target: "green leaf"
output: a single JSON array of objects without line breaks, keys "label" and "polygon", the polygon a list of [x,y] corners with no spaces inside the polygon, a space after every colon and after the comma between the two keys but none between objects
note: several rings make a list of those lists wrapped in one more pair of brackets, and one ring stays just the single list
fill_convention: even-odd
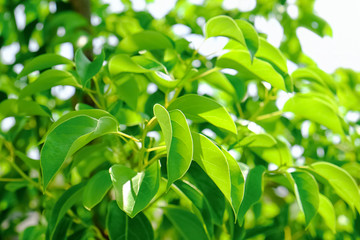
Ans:
[{"label": "green leaf", "polygon": [[237,19],[235,22],[242,32],[245,38],[246,45],[249,50],[252,60],[258,50],[259,46],[259,37],[253,25],[246,21],[245,20]]},{"label": "green leaf", "polygon": [[193,157],[193,143],[189,127],[186,121],[186,119],[182,112],[178,110],[174,110],[168,113],[166,109],[157,103],[154,107],[154,114],[158,121],[164,136],[167,153],[167,168],[168,180],[167,189],[175,181],[183,177],[189,168]]},{"label": "green leaf", "polygon": [[84,188],[85,182],[81,183],[73,186],[64,192],[61,196],[57,201],[52,209],[48,223],[48,227],[47,238],[52,239],[53,237],[54,232],[58,224],[63,218],[68,210],[74,205],[78,202],[81,201]]},{"label": "green leaf", "polygon": [[293,164],[293,159],[289,149],[287,145],[283,142],[279,140],[278,139],[276,145],[270,147],[250,147],[250,150],[260,157],[261,158],[269,163],[273,163],[277,165],[278,166],[284,166],[282,165],[288,166],[292,166]]},{"label": "green leaf", "polygon": [[33,169],[40,170],[40,162],[39,160],[35,160],[30,158],[23,153],[17,150],[15,150],[15,155],[21,159],[29,168]]},{"label": "green leaf", "polygon": [[297,94],[286,102],[283,108],[283,112],[293,112],[296,116],[304,118],[313,121],[322,125],[332,130],[336,133],[344,134],[341,122],[337,114],[334,109],[329,102],[325,102],[325,100],[320,98],[315,97],[311,94],[301,94]]},{"label": "green leaf", "polygon": [[243,138],[236,146],[257,147],[272,147],[277,144],[277,142],[271,135],[267,134],[263,133],[265,134],[252,134]]},{"label": "green leaf", "polygon": [[214,235],[213,234],[213,223],[212,219],[210,206],[204,194],[190,184],[180,180],[179,180],[175,182],[175,184],[180,190],[194,205],[200,212],[203,220],[205,224],[207,230],[210,236]]},{"label": "green leaf", "polygon": [[206,23],[205,28],[205,32],[206,38],[218,36],[222,36],[231,38],[239,42],[244,46],[246,46],[246,44],[243,33],[235,21],[231,18],[227,16],[221,15],[222,16],[217,16],[212,18]]},{"label": "green leaf", "polygon": [[94,76],[99,72],[103,64],[105,58],[105,54],[103,50],[100,55],[96,57],[94,61],[92,62],[86,57],[82,50],[80,48],[76,51],[75,56],[76,69],[81,81],[81,82],[83,86],[87,86],[87,82]]},{"label": "green leaf", "polygon": [[321,177],[325,178],[332,187],[337,194],[352,208],[356,208],[360,214],[360,195],[359,188],[356,183],[354,179],[352,178],[350,174],[343,169],[333,164],[326,162],[317,162],[310,165],[310,169],[321,176]]},{"label": "green leaf", "polygon": [[206,137],[196,132],[192,132],[192,135],[194,147],[194,153],[193,158],[214,182],[222,192],[228,201],[232,204],[231,193],[231,186],[230,171],[228,163],[226,157],[222,151],[210,140]]},{"label": "green leaf", "polygon": [[131,74],[125,74],[127,75],[123,76],[115,81],[117,95],[119,99],[125,102],[128,106],[134,110],[138,109],[137,108],[138,101],[139,95],[139,90],[137,82],[134,80],[134,76]]},{"label": "green leaf", "polygon": [[231,182],[231,204],[234,210],[235,215],[235,219],[236,219],[238,214],[241,203],[243,199],[244,191],[244,183],[245,183],[243,175],[237,162],[225,149],[222,149],[222,151],[226,157],[229,166]]},{"label": "green leaf", "polygon": [[65,71],[53,69],[51,69],[42,73],[37,79],[37,80],[31,83],[24,88],[20,93],[20,97],[25,97],[42,91],[47,90],[55,86],[62,85],[68,85],[76,87],[81,87],[77,82],[74,76],[70,73]]},{"label": "green leaf", "polygon": [[217,71],[206,75],[207,76],[202,77],[202,79],[210,84],[216,88],[222,90],[227,93],[231,96],[233,97],[236,96],[235,88],[225,76],[223,73]]},{"label": "green leaf", "polygon": [[263,190],[262,181],[263,183],[263,175],[266,169],[263,166],[259,165],[249,171],[245,181],[245,188],[243,201],[242,201],[239,209],[238,216],[239,223],[242,223],[246,213],[250,208],[253,205],[260,200]]},{"label": "green leaf", "polygon": [[260,38],[259,47],[259,48],[255,56],[259,59],[265,60],[266,61],[272,64],[276,68],[280,70],[279,72],[283,73],[287,73],[288,72],[287,65],[287,61],[285,57],[278,48],[276,48],[269,43],[263,38]]},{"label": "green leaf", "polygon": [[150,222],[147,218],[142,212],[137,215],[133,218],[128,217],[124,212],[120,210],[115,201],[112,201],[108,207],[108,211],[106,221],[106,227],[108,231],[110,240],[154,240],[154,233]]},{"label": "green leaf", "polygon": [[[161,65],[155,61],[146,58],[142,56],[138,56],[137,58],[131,57],[126,54],[118,54],[111,58],[109,62],[109,71],[111,75],[116,75],[123,72],[140,73],[144,73],[162,69],[161,68]],[[145,67],[134,61],[134,59],[139,59],[139,57],[147,59],[148,62],[146,66],[153,66],[151,67],[145,68]],[[151,65],[149,64],[151,61]]]},{"label": "green leaf", "polygon": [[57,126],[48,134],[42,149],[40,158],[43,178],[43,186],[46,190],[47,185],[58,171],[66,159],[78,150],[94,139],[105,134],[117,132],[118,124],[115,118],[111,117],[102,117],[98,119],[89,116],[82,115],[71,118]]},{"label": "green leaf", "polygon": [[160,176],[160,166],[158,161],[157,161],[145,169],[145,171],[138,173],[131,169],[125,166],[121,165],[113,165],[110,169],[111,180],[112,180],[116,196],[116,201],[120,209],[124,211],[126,214],[132,218],[135,216],[145,208],[156,194],[159,188]]},{"label": "green leaf", "polygon": [[186,117],[194,121],[198,122],[202,122],[207,121],[215,126],[220,128],[231,132],[237,134],[237,130],[235,124],[230,115],[224,107],[215,101],[209,98],[193,94],[187,94],[178,98],[173,102],[169,105],[168,110],[178,109],[184,113]]},{"label": "green leaf", "polygon": [[41,116],[47,116],[47,117],[51,116],[44,106],[40,105],[36,102],[18,99],[6,99],[0,103],[0,120],[1,120],[7,117],[14,116],[32,116],[36,115]]},{"label": "green leaf", "polygon": [[74,65],[74,63],[70,60],[62,56],[56,54],[48,53],[36,57],[26,64],[21,72],[19,73],[18,78],[20,78],[31,73],[35,71],[41,71],[48,68],[61,64],[67,64]]},{"label": "green leaf", "polygon": [[306,226],[308,225],[316,214],[319,206],[319,191],[318,186],[316,181],[312,175],[306,172],[300,171],[290,173],[294,181],[294,191],[299,205],[301,209],[305,215]]},{"label": "green leaf", "polygon": [[109,171],[105,170],[99,172],[90,179],[86,185],[84,190],[83,201],[83,205],[89,210],[90,210],[99,203],[101,202],[101,201],[112,186],[112,183]]},{"label": "green leaf", "polygon": [[333,233],[334,235],[336,232],[336,218],[335,211],[334,207],[328,198],[321,194],[319,194],[319,205],[318,212],[320,216],[324,219],[325,223]]},{"label": "green leaf", "polygon": [[238,71],[238,75],[245,80],[256,79],[270,83],[274,87],[278,88],[285,91],[286,90],[284,80],[282,76],[268,63],[255,57],[252,63],[248,52],[243,50],[233,50],[219,57],[216,63],[217,66],[223,68],[230,68],[234,69]]},{"label": "green leaf", "polygon": [[192,213],[186,210],[176,207],[167,207],[163,209],[165,214],[183,238],[187,240],[207,240],[209,239],[206,233],[200,220]]},{"label": "green leaf", "polygon": [[129,53],[136,52],[142,50],[152,50],[174,48],[174,44],[170,38],[159,32],[148,30],[141,32],[125,37],[123,40],[120,41],[119,45],[119,49],[125,52]]}]

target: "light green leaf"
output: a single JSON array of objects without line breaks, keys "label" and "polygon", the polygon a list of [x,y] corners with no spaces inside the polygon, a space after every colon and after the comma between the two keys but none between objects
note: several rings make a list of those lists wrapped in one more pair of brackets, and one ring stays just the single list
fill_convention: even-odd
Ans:
[{"label": "light green leaf", "polygon": [[253,205],[260,200],[263,190],[263,175],[266,169],[263,166],[259,165],[249,171],[245,181],[245,188],[243,201],[241,203],[238,214],[238,219],[241,224],[246,214],[246,213],[250,208]]},{"label": "light green leaf", "polygon": [[128,106],[134,110],[136,110],[139,96],[139,90],[138,85],[134,78],[132,74],[126,74],[126,75],[119,78],[115,81],[117,95],[119,99],[125,102]]},{"label": "light green leaf", "polygon": [[99,172],[90,179],[86,185],[84,190],[83,199],[83,205],[89,210],[90,210],[99,203],[110,189],[112,185],[111,177],[110,176],[109,171],[104,170]]},{"label": "light green leaf", "polygon": [[235,88],[225,76],[224,74],[218,71],[216,71],[201,78],[216,88],[222,90],[227,93],[231,96],[233,97],[236,96]]},{"label": "light green leaf", "polygon": [[244,20],[238,19],[234,21],[235,22],[242,32],[245,38],[246,45],[249,50],[252,60],[258,50],[259,46],[259,37],[254,27],[248,22]]},{"label": "light green leaf", "polygon": [[173,102],[169,105],[168,110],[178,109],[184,113],[186,117],[194,121],[198,122],[202,122],[207,121],[215,126],[220,128],[231,132],[237,134],[237,130],[234,122],[229,114],[225,108],[221,105],[215,101],[209,98],[193,94],[187,94],[178,98]]},{"label": "light green leaf", "polygon": [[53,69],[51,69],[42,73],[37,79],[37,80],[31,83],[24,88],[20,93],[20,97],[25,97],[42,91],[47,90],[55,86],[62,85],[68,85],[76,87],[81,87],[77,82],[74,76],[70,73],[65,71]]},{"label": "light green leaf", "polygon": [[243,175],[237,162],[225,149],[222,149],[222,151],[226,157],[229,166],[231,182],[231,204],[234,210],[235,215],[235,219],[236,219],[238,214],[241,203],[243,199],[244,191],[244,183],[245,183]]},{"label": "light green leaf", "polygon": [[35,71],[39,71],[61,64],[67,64],[74,65],[74,63],[70,60],[62,56],[56,54],[48,53],[47,54],[43,54],[34,58],[24,66],[23,70],[19,73],[18,78],[20,78],[31,73]]},{"label": "light green leaf", "polygon": [[333,233],[334,235],[336,232],[336,218],[335,211],[334,207],[328,198],[321,194],[319,194],[319,205],[318,212],[320,216],[324,219],[325,223],[330,229]]},{"label": "light green leaf", "polygon": [[349,206],[353,208],[355,207],[360,214],[360,195],[359,188],[356,183],[354,179],[352,178],[350,174],[343,169],[333,164],[326,162],[317,162],[310,165],[310,169],[321,176],[327,180],[334,190]]},{"label": "light green leaf", "polygon": [[[127,54],[118,54],[111,58],[109,62],[109,71],[111,75],[116,75],[123,72],[142,73],[150,72],[152,71],[161,70],[161,65],[155,61],[148,59],[145,57],[141,56],[137,56],[137,58],[128,56]],[[134,61],[135,60],[140,58],[143,58],[147,60],[147,64],[143,64],[146,66],[143,66],[140,64]]]},{"label": "light green leaf", "polygon": [[164,210],[165,215],[166,215],[175,228],[185,240],[207,240],[209,239],[205,231],[201,222],[197,217],[197,216],[190,212],[186,210],[176,207],[168,207],[164,208]]},{"label": "light green leaf", "polygon": [[96,57],[94,61],[92,62],[86,57],[82,50],[80,48],[76,51],[75,56],[76,70],[81,80],[82,86],[86,86],[88,81],[99,72],[101,68],[105,58],[105,54],[103,50],[100,55]]},{"label": "light green leaf", "polygon": [[288,72],[287,65],[287,61],[285,57],[278,48],[276,48],[269,43],[263,38],[260,38],[259,47],[259,48],[255,56],[259,59],[265,60],[266,61],[270,63],[282,73],[286,73]]},{"label": "light green leaf", "polygon": [[205,28],[205,32],[206,38],[218,36],[223,36],[231,38],[239,42],[244,46],[246,46],[246,44],[243,33],[235,21],[231,18],[227,16],[221,15],[222,16],[217,16],[212,18],[206,23]]},{"label": "light green leaf", "polygon": [[231,186],[230,171],[228,163],[226,157],[222,151],[210,140],[204,136],[196,132],[192,132],[192,135],[194,147],[194,153],[193,158],[200,166],[205,172],[214,182],[222,192],[228,201],[232,204],[231,195]]},{"label": "light green leaf", "polygon": [[119,208],[132,218],[135,216],[145,208],[156,194],[159,188],[160,176],[160,166],[158,161],[157,161],[145,169],[145,171],[137,173],[132,169],[122,165],[113,165],[110,169],[111,180],[112,180],[116,196],[116,201]]},{"label": "light green leaf", "polygon": [[68,210],[75,204],[80,201],[81,201],[84,188],[85,182],[81,183],[73,186],[64,192],[61,196],[57,201],[52,209],[48,223],[48,226],[47,239],[52,239],[55,230],[58,224],[63,218]]},{"label": "light green leaf", "polygon": [[184,176],[190,166],[193,155],[193,149],[192,138],[190,132],[189,127],[184,116],[181,111],[177,110],[171,111],[169,114],[166,109],[157,103],[154,107],[154,114],[158,120],[160,126],[164,135],[165,143],[167,151],[167,167],[168,181],[167,188],[169,188],[172,183],[177,180]]},{"label": "light green leaf", "polygon": [[277,142],[276,141],[271,135],[267,134],[263,133],[265,134],[252,134],[242,139],[236,146],[256,147],[271,147],[275,145],[276,145]]},{"label": "light green leaf", "polygon": [[0,121],[5,118],[7,117],[14,116],[32,116],[36,115],[41,116],[51,116],[45,106],[40,105],[36,102],[18,99],[6,99],[0,103]]},{"label": "light green leaf", "polygon": [[322,125],[332,130],[336,133],[344,134],[341,122],[337,114],[332,106],[330,102],[326,102],[323,99],[314,97],[314,95],[310,94],[297,94],[288,100],[285,104],[283,108],[283,112],[293,112],[296,116],[304,118],[313,121]]},{"label": "light green leaf", "polygon": [[125,52],[132,53],[132,52],[136,52],[142,50],[150,50],[165,49],[170,48],[171,50],[174,46],[174,44],[170,38],[159,32],[148,30],[141,32],[125,37],[123,40],[120,41],[119,45],[119,49]]},{"label": "light green leaf", "polygon": [[106,227],[109,234],[110,240],[154,240],[154,234],[153,229],[150,222],[145,215],[141,212],[133,218],[128,217],[124,212],[120,210],[115,201],[113,201],[108,205],[108,209],[106,221]]},{"label": "light green leaf", "polygon": [[194,205],[200,212],[202,217],[202,219],[210,236],[214,235],[213,234],[213,221],[212,219],[210,206],[204,194],[190,184],[180,180],[179,180],[175,182],[175,184],[180,190]]},{"label": "light green leaf", "polygon": [[60,168],[66,159],[78,150],[94,139],[105,134],[117,132],[118,124],[115,118],[111,117],[102,117],[98,119],[88,116],[81,115],[76,117],[71,118],[54,128],[47,136],[41,152],[41,157],[40,157],[43,179],[43,186],[45,190],[48,184]]},{"label": "light green leaf", "polygon": [[216,63],[217,66],[223,68],[230,68],[234,69],[238,71],[238,75],[245,80],[252,79],[256,79],[270,83],[274,87],[278,88],[285,91],[285,85],[283,77],[268,63],[255,57],[252,62],[247,51],[241,50],[233,50],[219,57]]},{"label": "light green leaf", "polygon": [[295,183],[294,187],[294,191],[299,205],[302,211],[305,215],[306,226],[308,225],[316,214],[319,206],[319,191],[317,183],[313,176],[307,172],[299,171],[290,173]]},{"label": "light green leaf", "polygon": [[284,166],[282,165],[288,166],[292,166],[293,164],[293,159],[289,149],[287,145],[283,142],[279,140],[278,139],[276,145],[270,147],[250,147],[250,150],[267,162],[276,164],[278,166]]}]

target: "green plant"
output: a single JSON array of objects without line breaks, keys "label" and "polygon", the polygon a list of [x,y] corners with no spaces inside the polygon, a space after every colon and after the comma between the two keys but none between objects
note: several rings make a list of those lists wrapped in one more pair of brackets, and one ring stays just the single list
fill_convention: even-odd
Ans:
[{"label": "green plant", "polygon": [[[9,130],[1,130],[0,145],[0,208],[1,234],[6,240],[20,233],[20,239],[269,239],[360,239],[359,226],[360,199],[359,182],[359,126],[343,117],[350,111],[359,111],[358,103],[360,76],[351,70],[339,69],[332,75],[324,72],[302,53],[294,32],[298,26],[309,26],[308,21],[317,21],[320,27],[312,30],[320,35],[331,34],[330,26],[312,13],[312,2],[298,1],[301,17],[295,21],[286,14],[275,10],[288,3],[281,1],[267,4],[259,1],[252,13],[265,16],[272,12],[282,16],[286,39],[279,50],[266,41],[266,37],[258,33],[249,20],[251,13],[227,12],[221,8],[221,1],[208,1],[201,7],[179,0],[175,9],[168,14],[166,20],[154,20],[147,12],[133,12],[130,3],[124,2],[128,10],[121,14],[106,14],[105,7],[99,1],[92,2],[103,22],[96,26],[89,25],[85,16],[66,9],[71,5],[59,1],[57,14],[39,15],[25,27],[24,31],[9,31],[3,28],[3,45],[9,44],[15,32],[21,47],[13,66],[25,62],[24,67],[18,74],[6,64],[0,79],[1,100],[0,105],[0,120],[13,116],[16,124]],[[204,34],[205,38],[228,37],[227,51],[216,57],[207,57],[190,47],[188,41],[173,34],[170,27],[177,23],[187,24],[194,33]],[[114,46],[106,45],[100,54],[93,55],[91,43],[77,48],[73,61],[54,53],[58,43],[70,41],[75,47],[82,36],[91,39],[102,35],[108,36],[113,33],[120,42]],[[50,88],[61,85],[73,86],[77,91],[70,99],[62,100],[52,96]],[[35,224],[22,231],[20,225],[30,212],[39,217]],[[27,49],[30,36],[44,44],[36,54]],[[287,58],[304,67],[288,73]],[[26,153],[35,148],[40,150],[40,161],[29,158]],[[275,103],[284,92],[289,98],[282,109]],[[196,22],[196,16],[206,17],[204,33]],[[65,36],[50,35],[60,26],[65,26]],[[35,25],[46,17],[44,28],[36,33]],[[211,87],[212,93],[198,94],[204,84]],[[249,85],[256,86],[257,94],[247,95]],[[6,7],[11,12],[18,4],[7,3]],[[35,3],[26,1],[27,10]],[[5,24],[7,15],[3,13],[1,21]],[[302,152],[292,157],[291,150]],[[181,8],[185,16],[176,15]],[[234,74],[228,74],[225,69],[232,69]],[[53,67],[62,64],[62,69]]]}]

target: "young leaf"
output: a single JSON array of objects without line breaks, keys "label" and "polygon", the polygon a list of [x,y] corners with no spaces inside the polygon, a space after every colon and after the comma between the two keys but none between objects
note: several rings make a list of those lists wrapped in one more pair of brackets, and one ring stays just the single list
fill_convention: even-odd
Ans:
[{"label": "young leaf", "polygon": [[301,209],[305,215],[306,226],[308,225],[316,214],[318,210],[319,204],[319,191],[317,183],[313,176],[307,172],[299,171],[290,173],[294,181],[294,189],[297,200],[299,205]]},{"label": "young leaf", "polygon": [[56,127],[48,134],[42,149],[40,159],[43,178],[43,186],[45,190],[48,184],[60,168],[65,160],[74,153],[92,140],[105,134],[117,132],[118,124],[116,120],[112,117],[103,117],[96,119],[89,116],[80,115],[69,119]]},{"label": "young leaf", "polygon": [[238,19],[234,21],[235,22],[242,32],[245,38],[246,45],[249,50],[252,60],[258,50],[259,46],[259,37],[254,27],[248,22],[244,20]]},{"label": "young leaf", "polygon": [[207,121],[213,125],[233,133],[237,134],[237,130],[234,122],[229,114],[225,108],[221,105],[215,101],[209,98],[193,94],[188,94],[178,98],[173,102],[169,105],[168,110],[178,109],[184,113],[186,117],[194,121],[198,122],[202,122]]},{"label": "young leaf", "polygon": [[201,240],[207,240],[209,239],[205,231],[201,222],[197,217],[197,216],[190,212],[186,210],[176,207],[165,207],[164,210],[165,214],[174,226],[175,228],[185,240],[194,240],[192,239]]},{"label": "young leaf", "polygon": [[205,224],[207,230],[210,236],[214,235],[213,234],[213,223],[212,219],[210,206],[206,198],[203,193],[198,190],[194,187],[189,184],[191,183],[186,183],[183,181],[179,180],[175,182],[175,184],[194,205],[200,212],[203,220]]},{"label": "young leaf", "polygon": [[192,138],[190,132],[189,127],[184,116],[181,111],[177,110],[171,111],[169,114],[166,109],[157,103],[154,107],[154,114],[158,120],[160,126],[163,132],[165,140],[165,144],[167,149],[167,167],[168,181],[167,188],[169,188],[172,183],[177,180],[184,176],[190,166],[193,155],[193,149]]},{"label": "young leaf", "polygon": [[121,165],[113,165],[110,169],[111,180],[112,180],[116,196],[116,201],[120,209],[124,211],[126,214],[132,218],[135,216],[145,208],[156,194],[159,188],[160,176],[160,166],[158,161],[157,161],[145,169],[145,171],[138,173],[131,169],[125,166]]},{"label": "young leaf", "polygon": [[288,71],[287,66],[287,62],[285,57],[278,48],[276,48],[269,43],[263,38],[261,38],[260,37],[259,48],[255,56],[259,59],[265,60],[266,61],[270,63],[274,66],[279,69],[281,73],[287,73]]},{"label": "young leaf", "polygon": [[108,231],[110,240],[131,240],[135,239],[148,240],[154,240],[154,234],[153,229],[150,222],[147,218],[142,212],[133,218],[128,217],[124,212],[120,210],[115,201],[112,201],[108,206],[108,211],[106,221],[106,227]]},{"label": "young leaf", "polygon": [[277,166],[281,166],[285,165],[288,166],[292,166],[293,164],[293,159],[290,151],[287,145],[283,142],[279,140],[278,139],[276,145],[270,147],[250,147],[250,150],[267,162],[276,164]]},{"label": "young leaf", "polygon": [[62,220],[67,211],[75,204],[81,200],[84,188],[85,182],[81,183],[73,186],[64,192],[61,196],[57,201],[52,209],[48,223],[48,228],[47,235],[49,239],[53,239],[53,235],[58,223]]},{"label": "young leaf", "polygon": [[42,91],[47,90],[55,86],[62,85],[68,85],[76,87],[81,87],[77,82],[74,76],[70,73],[65,71],[53,69],[51,69],[42,73],[37,79],[37,80],[31,83],[24,88],[20,93],[20,97],[25,97]]},{"label": "young leaf", "polygon": [[125,37],[119,44],[119,49],[125,52],[129,53],[136,52],[142,50],[152,50],[172,48],[174,47],[174,44],[170,38],[159,32],[148,30],[141,32]]},{"label": "young leaf", "polygon": [[310,94],[297,94],[288,100],[285,104],[283,108],[283,112],[293,112],[297,116],[310,120],[323,125],[328,128],[332,130],[336,133],[344,134],[341,122],[337,114],[333,108],[329,104],[324,102],[324,100],[317,98]]},{"label": "young leaf", "polygon": [[246,46],[246,44],[243,33],[242,32],[236,22],[231,18],[227,16],[221,15],[222,16],[217,16],[210,19],[206,24],[205,28],[205,32],[206,38],[218,36],[223,36],[231,38],[239,42],[244,46]]},{"label": "young leaf", "polygon": [[276,141],[271,135],[267,134],[252,134],[248,136],[247,136],[240,141],[236,146],[257,147],[272,147],[278,143]]},{"label": "young leaf", "polygon": [[35,102],[31,101],[24,100],[18,99],[6,99],[0,103],[0,121],[5,118],[11,116],[32,116],[36,115],[41,116],[50,116],[49,111],[46,110],[46,107],[42,106]]},{"label": "young leaf", "polygon": [[338,195],[353,208],[355,207],[360,214],[360,192],[358,187],[355,181],[348,172],[341,168],[333,164],[326,162],[316,162],[310,166],[310,170],[314,171],[322,177],[326,179]]},{"label": "young leaf", "polygon": [[205,81],[214,86],[214,87],[219,89],[222,90],[230,95],[230,96],[235,97],[236,95],[235,89],[233,85],[232,85],[227,77],[222,73],[218,71],[215,71],[201,78]]},{"label": "young leaf", "polygon": [[282,90],[286,91],[284,80],[282,76],[268,63],[255,57],[252,63],[248,52],[241,50],[233,50],[219,57],[216,63],[217,66],[223,68],[230,68],[234,69],[238,71],[238,75],[242,78],[246,80],[251,79],[256,79],[270,83],[273,86]]},{"label": "young leaf", "polygon": [[128,106],[134,110],[138,109],[137,108],[138,101],[139,95],[139,88],[137,83],[134,79],[132,74],[128,74],[118,79],[116,79],[115,83],[116,87],[116,91],[119,99],[125,102]]},{"label": "young leaf", "polygon": [[334,235],[336,232],[336,218],[335,211],[334,207],[328,198],[321,194],[319,194],[319,205],[318,212],[320,216],[324,219],[325,223],[330,229],[333,233]]},{"label": "young leaf", "polygon": [[47,54],[43,54],[34,58],[24,66],[23,70],[19,73],[18,78],[20,78],[31,73],[35,71],[39,71],[61,64],[67,64],[74,65],[74,63],[70,60],[62,56],[56,54],[48,53]]},{"label": "young leaf", "polygon": [[245,181],[245,187],[244,196],[239,209],[238,216],[239,223],[242,223],[246,213],[250,208],[253,205],[260,200],[263,190],[262,181],[263,183],[263,175],[266,169],[263,166],[259,165],[249,171]]},{"label": "young leaf", "polygon": [[89,210],[90,210],[99,203],[104,198],[105,194],[109,191],[112,186],[112,183],[109,171],[104,170],[99,172],[90,179],[86,185],[84,190],[83,199],[83,205]]},{"label": "young leaf", "polygon": [[226,157],[222,151],[210,140],[204,136],[196,132],[192,132],[192,135],[194,147],[194,153],[193,158],[214,182],[222,192],[228,201],[232,204],[231,195],[231,187],[230,172],[228,163]]},{"label": "young leaf", "polygon": [[94,61],[92,62],[86,57],[82,50],[80,48],[76,51],[75,55],[75,59],[76,69],[79,76],[81,80],[81,82],[83,86],[87,86],[87,82],[100,71],[101,68],[105,58],[105,54],[103,50],[100,55],[96,57]]}]

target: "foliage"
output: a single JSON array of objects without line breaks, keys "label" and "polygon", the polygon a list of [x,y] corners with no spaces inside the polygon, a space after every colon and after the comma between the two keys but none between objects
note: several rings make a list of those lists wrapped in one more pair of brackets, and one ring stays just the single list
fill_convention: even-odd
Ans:
[{"label": "foliage", "polygon": [[[163,19],[156,19],[148,11],[134,11],[131,1],[123,0],[125,10],[119,13],[110,13],[108,5],[98,1],[0,1],[0,46],[2,51],[10,46],[20,47],[14,60],[1,61],[0,90],[0,192],[0,239],[41,239],[360,239],[360,208],[359,117],[354,122],[348,115],[359,114],[360,76],[351,70],[339,69],[333,74],[324,73],[310,58],[303,54],[296,33],[297,27],[305,27],[321,36],[331,35],[331,29],[325,21],[313,13],[313,0],[284,1],[258,1],[254,9],[246,12],[235,9],[226,9],[221,0],[208,0],[199,5],[180,0]],[[278,19],[283,28],[284,38],[279,49],[268,43],[266,35],[254,29],[254,20],[259,17]],[[189,30],[192,36],[206,41],[227,39],[227,45],[221,51],[208,55],[173,30],[179,25]],[[74,59],[58,55],[64,42],[74,49]],[[57,92],[64,85],[77,89],[70,98],[60,97]],[[26,24],[21,28],[14,12],[25,10]],[[298,17],[290,17],[286,8],[298,7]],[[295,71],[288,71],[289,60],[298,67]],[[95,45],[99,41],[103,43],[102,49]],[[37,152],[41,161],[33,159]]]}]

